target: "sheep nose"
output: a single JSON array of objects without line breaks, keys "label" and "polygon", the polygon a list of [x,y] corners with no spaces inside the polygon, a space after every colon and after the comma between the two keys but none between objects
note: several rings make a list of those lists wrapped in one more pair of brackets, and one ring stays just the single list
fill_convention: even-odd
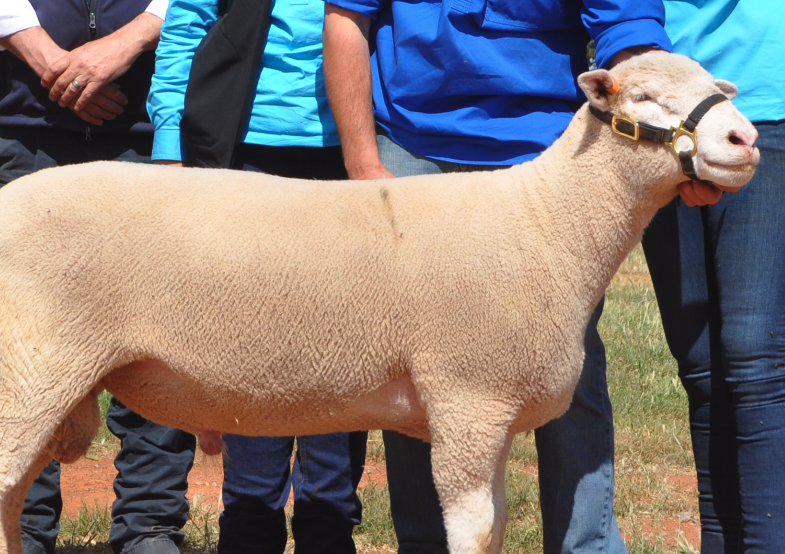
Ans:
[{"label": "sheep nose", "polygon": [[735,130],[729,133],[728,141],[732,144],[744,148],[747,152],[748,155],[752,155],[755,149],[755,143],[758,137],[758,133],[754,129],[751,133]]}]

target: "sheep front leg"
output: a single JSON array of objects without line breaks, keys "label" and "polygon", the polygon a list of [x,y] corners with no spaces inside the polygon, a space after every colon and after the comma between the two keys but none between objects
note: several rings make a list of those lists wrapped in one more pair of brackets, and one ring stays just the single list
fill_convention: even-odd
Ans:
[{"label": "sheep front leg", "polygon": [[504,448],[501,455],[497,460],[493,488],[494,514],[495,515],[490,552],[501,552],[503,544],[504,534],[507,522],[506,479],[505,481],[507,463],[511,447],[515,434],[508,432]]},{"label": "sheep front leg", "polygon": [[432,443],[432,464],[435,483],[443,509],[450,554],[483,554],[500,552],[506,521],[506,497],[504,487],[504,472],[512,438],[509,428],[513,419],[507,407],[487,402],[473,405],[462,401],[458,409],[454,406],[430,410]]}]

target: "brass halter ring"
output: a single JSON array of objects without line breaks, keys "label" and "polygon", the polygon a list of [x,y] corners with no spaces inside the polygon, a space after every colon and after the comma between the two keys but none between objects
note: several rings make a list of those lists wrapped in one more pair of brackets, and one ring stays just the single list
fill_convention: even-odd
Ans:
[{"label": "brass halter ring", "polygon": [[690,131],[684,128],[684,122],[681,122],[678,128],[672,127],[673,135],[672,139],[668,142],[664,143],[672,148],[677,155],[681,154],[683,151],[678,150],[676,144],[678,139],[684,136],[688,137],[691,141],[693,146],[689,154],[690,157],[694,157],[698,149],[698,139],[695,131]]}]

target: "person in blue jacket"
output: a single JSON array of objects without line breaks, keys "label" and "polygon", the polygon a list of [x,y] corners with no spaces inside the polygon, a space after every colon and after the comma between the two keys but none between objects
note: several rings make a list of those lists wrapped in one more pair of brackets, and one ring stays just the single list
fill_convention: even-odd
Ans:
[{"label": "person in blue jacket", "polygon": [[691,434],[697,472],[702,554],[767,554],[785,552],[785,283],[785,27],[785,12],[776,0],[758,2],[666,0],[666,30],[673,41],[674,50],[696,59],[717,77],[730,80],[740,88],[734,103],[757,127],[761,161],[751,183],[735,194],[724,194],[717,204],[696,210],[677,200],[661,210],[644,234],[643,245],[658,300],[667,341],[678,364],[680,377],[688,396]]},{"label": "person in blue jacket", "polygon": [[[664,11],[661,0],[631,2],[624,0],[452,0],[441,2],[411,2],[396,0],[327,0],[324,35],[326,76],[330,103],[338,126],[349,176],[355,180],[504,167],[534,158],[561,135],[584,98],[576,83],[576,76],[588,68],[586,52],[590,38],[595,40],[597,65],[605,67],[642,49],[671,49],[663,27]],[[607,390],[605,350],[596,328],[603,306],[599,304],[586,331],[584,368],[568,413],[536,431],[545,553],[626,553],[613,511],[614,484],[613,467],[614,445],[611,407]],[[393,518],[401,554],[447,552],[444,525],[430,471],[430,445],[392,432],[384,435]]]},{"label": "person in blue jacket", "polygon": [[[362,506],[355,492],[364,468],[367,432],[356,432],[297,437],[296,456],[290,473],[290,465],[295,437],[249,437],[225,434],[223,508],[219,521],[218,554],[283,554],[287,540],[285,505],[293,487],[294,501],[291,523],[296,554],[355,554],[352,530],[361,521]],[[322,72],[322,29],[324,13],[323,4],[306,1],[274,2],[267,41],[261,56],[261,69],[252,105],[234,162],[239,168],[289,177],[328,179],[346,179],[337,130],[328,106]],[[171,0],[156,54],[156,68],[147,105],[155,130],[152,159],[159,164],[188,165],[189,153],[180,126],[194,53],[219,16],[220,0]]]},{"label": "person in blue jacket", "polygon": [[[144,106],[154,65],[154,50],[167,6],[167,0],[3,0],[0,4],[0,48],[0,102],[0,186],[22,176],[46,167],[100,160],[119,160],[150,163],[152,128]],[[192,465],[195,442],[193,435],[146,420],[112,398],[106,417],[108,427],[122,442],[114,462],[119,472],[113,484],[117,498],[112,507],[111,545],[116,554],[176,554],[184,538],[183,527],[188,518],[187,475]],[[21,518],[23,554],[54,554],[62,506],[59,463],[53,461],[43,470],[28,492]]]}]

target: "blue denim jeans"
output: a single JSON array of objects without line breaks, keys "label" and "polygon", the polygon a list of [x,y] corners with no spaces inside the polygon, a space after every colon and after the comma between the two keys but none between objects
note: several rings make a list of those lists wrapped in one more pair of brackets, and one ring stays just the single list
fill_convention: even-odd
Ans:
[{"label": "blue denim jeans", "polygon": [[690,425],[698,479],[703,554],[756,554],[785,552],[785,334],[785,122],[757,124],[762,161],[751,183],[735,194],[725,194],[718,204],[698,209],[688,208],[677,200],[661,210],[645,233],[643,244],[658,299],[667,341],[678,364],[680,377],[689,398]]},{"label": "blue denim jeans", "polygon": [[223,503],[224,510],[220,517],[219,554],[283,554],[286,545],[287,530],[284,510],[290,489],[294,490],[293,516],[291,522],[296,554],[355,554],[352,529],[361,522],[362,506],[355,492],[363,471],[368,433],[356,432],[297,437],[297,449],[291,474],[290,465],[294,443],[294,437],[252,437],[225,435]]},{"label": "blue denim jeans", "polygon": [[[602,309],[602,301],[595,311],[588,326],[585,340],[586,360],[570,409],[561,417],[535,431],[539,460],[540,501],[542,510],[545,554],[620,554],[627,553],[613,511],[614,485],[614,445],[612,411],[606,383],[605,349],[596,328]],[[446,553],[446,534],[435,488],[430,471],[430,445],[416,439],[385,431],[384,437],[393,520],[398,538],[400,554]],[[490,167],[436,161],[412,154],[383,135],[377,135],[377,141],[382,161],[386,168],[396,176],[478,170]]]}]

